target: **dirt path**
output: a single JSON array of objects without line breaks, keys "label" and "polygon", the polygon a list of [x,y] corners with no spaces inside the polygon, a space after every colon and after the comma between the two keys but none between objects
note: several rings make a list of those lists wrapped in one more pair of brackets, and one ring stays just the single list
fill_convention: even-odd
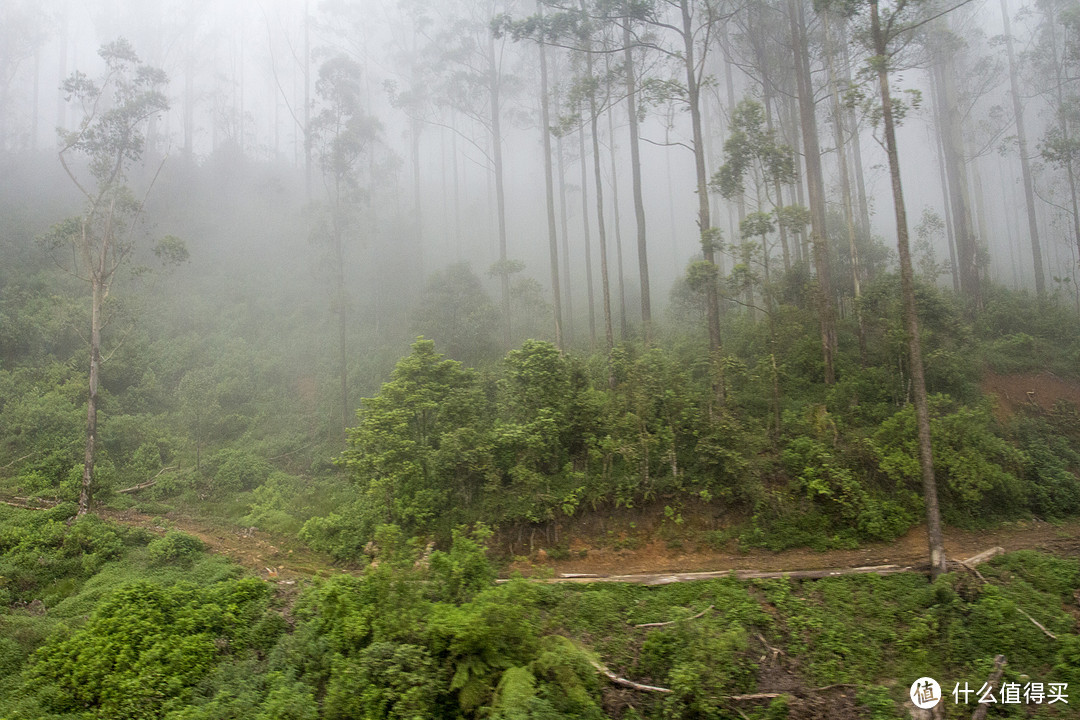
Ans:
[{"label": "dirt path", "polygon": [[[583,557],[513,566],[527,574],[583,575],[614,576],[739,571],[803,571],[883,565],[916,566],[924,563],[927,555],[925,531],[916,527],[894,543],[869,545],[853,550],[817,551],[798,549],[775,553],[763,549],[736,554],[714,551],[681,552],[669,550],[661,543],[653,543],[635,550],[592,549]],[[292,539],[276,537],[260,530],[218,525],[187,517],[154,517],[130,510],[104,512],[106,518],[162,534],[169,529],[177,529],[199,537],[212,552],[222,554],[265,578],[287,583],[303,578],[360,572],[360,565],[343,566]],[[946,528],[946,549],[951,558],[967,558],[991,547],[1000,546],[1006,550],[1037,549],[1063,556],[1080,557],[1080,520],[1058,525],[1036,521],[1016,522],[985,531],[967,531]]]},{"label": "dirt path", "polygon": [[[669,549],[665,543],[656,540],[635,550],[588,549],[583,558],[571,543],[571,558],[557,561],[548,560],[532,564],[530,568],[547,567],[557,574],[633,575],[638,574],[707,572],[728,570],[757,571],[803,571],[883,565],[916,566],[926,563],[928,552],[925,528],[919,526],[892,543],[869,544],[853,550],[817,551],[801,548],[779,552],[757,549],[737,553],[700,549],[690,552]],[[952,528],[945,528],[946,553],[951,558],[967,558],[994,546],[1001,546],[1007,551],[1026,549],[1042,550],[1061,556],[1080,557],[1080,519],[1060,524],[1030,520],[1006,524],[990,530],[968,531]],[[530,566],[516,566],[526,571]]]}]

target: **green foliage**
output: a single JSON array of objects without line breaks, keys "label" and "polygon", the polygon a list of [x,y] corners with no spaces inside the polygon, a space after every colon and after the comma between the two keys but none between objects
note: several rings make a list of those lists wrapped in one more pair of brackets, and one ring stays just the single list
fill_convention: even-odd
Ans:
[{"label": "green foliage", "polygon": [[151,541],[147,547],[148,554],[152,561],[160,564],[174,563],[183,565],[191,563],[192,559],[205,549],[204,543],[197,537],[175,530],[170,530],[162,537]]},{"label": "green foliage", "polygon": [[234,492],[251,489],[265,482],[273,468],[269,463],[247,451],[236,449],[223,449],[206,460],[205,467],[212,488],[220,492]]},{"label": "green foliage", "polygon": [[35,693],[45,711],[62,713],[91,707],[103,716],[115,718],[152,718],[190,699],[193,688],[224,655],[244,650],[250,623],[265,610],[267,587],[255,578],[204,589],[182,584],[168,589],[143,581],[116,591],[99,605],[85,626],[70,634],[58,634],[37,652],[25,671],[28,688]]},{"label": "green foliage", "polygon": [[[934,452],[934,464],[943,513],[952,522],[969,522],[990,517],[1011,517],[1035,499],[1025,493],[1021,478],[1025,456],[993,432],[991,415],[987,409],[961,406],[948,413],[950,402],[941,395],[931,398],[931,433]],[[921,482],[915,434],[914,408],[910,406],[883,423],[869,442],[883,472],[901,487],[916,490]]]}]

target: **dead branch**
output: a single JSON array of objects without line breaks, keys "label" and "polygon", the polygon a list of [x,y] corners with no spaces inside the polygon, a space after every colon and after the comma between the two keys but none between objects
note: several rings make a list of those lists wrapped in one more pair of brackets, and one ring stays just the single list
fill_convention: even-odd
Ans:
[{"label": "dead branch", "polygon": [[697,614],[687,618],[662,622],[646,623],[633,625],[636,628],[651,628],[669,626],[685,620],[693,620],[702,617],[714,608],[714,605],[710,605],[704,610]]},{"label": "dead branch", "polygon": [[636,690],[642,691],[664,693],[671,693],[672,689],[655,686],[652,686],[634,682],[616,675],[605,666],[594,660],[590,660],[591,665],[599,672],[610,680],[614,684]]},{"label": "dead branch", "polygon": [[[972,557],[965,561],[957,561],[958,564],[972,573],[984,584],[989,585],[991,584],[975,567],[976,562],[981,562],[1005,551],[1001,547],[996,547]],[[1016,610],[1025,617],[1039,629],[1048,637],[1057,641],[1057,637],[1031,615],[1017,605]],[[984,560],[979,560],[985,556]]]},{"label": "dead branch", "polygon": [[773,660],[776,661],[780,655],[787,655],[784,651],[779,648],[771,646],[766,640],[764,636],[760,633],[756,633],[756,636],[765,648],[772,653]]},{"label": "dead branch", "polygon": [[[1004,669],[1007,663],[1004,655],[999,654],[995,658],[992,672],[986,683],[992,688],[998,685],[1003,675]],[[990,703],[980,703],[972,715],[972,720],[984,720],[990,707]]]},{"label": "dead branch", "polygon": [[145,482],[123,489],[116,491],[121,494],[130,493],[156,485],[157,478],[165,472],[178,469],[178,466],[172,466],[170,467],[162,468],[153,478]]},{"label": "dead branch", "polygon": [[25,503],[13,502],[5,500],[0,500],[0,504],[4,504],[10,506],[22,509],[40,510],[51,509],[46,506],[33,506]]},{"label": "dead branch", "polygon": [[5,465],[0,468],[0,470],[5,470],[9,468],[13,465],[34,455],[33,452],[16,459]]}]

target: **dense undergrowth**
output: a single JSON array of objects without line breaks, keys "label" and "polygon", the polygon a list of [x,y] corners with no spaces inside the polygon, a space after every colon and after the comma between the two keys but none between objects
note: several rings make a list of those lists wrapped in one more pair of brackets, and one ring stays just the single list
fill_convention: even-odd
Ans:
[{"label": "dense undergrowth", "polygon": [[[855,576],[814,581],[709,581],[654,587],[606,584],[566,586],[515,580],[498,585],[481,543],[490,532],[456,533],[448,551],[426,549],[391,525],[378,528],[374,562],[360,576],[340,575],[292,588],[249,577],[176,531],[159,536],[86,517],[69,525],[70,505],[47,511],[0,510],[0,701],[0,718],[214,719],[417,718],[746,718],[768,720],[828,716],[898,719],[911,680],[929,674],[950,690],[955,682],[981,686],[997,653],[1009,658],[1005,681],[1080,682],[1074,595],[1080,590],[1080,563],[1027,551],[1005,555],[980,568],[990,584],[954,572],[929,584],[923,575]],[[616,688],[596,671],[595,662],[636,681],[669,688],[667,695]],[[1068,717],[1070,709],[1059,703],[1008,707],[1001,717]],[[1036,618],[1058,637],[1049,641],[1019,610]],[[781,695],[756,701],[730,697],[757,692]],[[950,703],[950,717],[967,716],[972,709]],[[636,628],[638,624],[668,621],[666,627]]]}]

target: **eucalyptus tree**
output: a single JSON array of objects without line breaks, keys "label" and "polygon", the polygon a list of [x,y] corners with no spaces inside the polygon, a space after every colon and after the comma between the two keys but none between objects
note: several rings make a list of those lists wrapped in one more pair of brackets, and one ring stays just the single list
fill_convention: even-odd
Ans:
[{"label": "eucalyptus tree", "polygon": [[817,278],[815,289],[819,318],[826,385],[835,382],[834,362],[837,344],[834,303],[832,294],[827,242],[824,186],[819,139],[817,127],[815,96],[810,65],[810,55],[807,24],[805,17],[804,0],[788,0],[787,5],[794,62],[801,135],[804,152],[807,191],[811,222],[810,247]]},{"label": "eucalyptus tree", "polygon": [[499,278],[501,306],[504,317],[503,340],[507,348],[511,342],[511,311],[510,276],[521,267],[508,258],[503,139],[504,106],[511,81],[506,65],[505,43],[510,40],[492,29],[500,17],[512,14],[515,4],[509,0],[488,0],[482,3],[451,3],[445,8],[444,25],[432,39],[441,54],[438,61],[442,71],[433,79],[438,85],[437,93],[439,101],[464,115],[483,128],[490,146],[490,153],[476,143],[472,143],[485,157],[494,176],[498,230],[498,259],[491,271]]},{"label": "eucalyptus tree", "polygon": [[31,108],[32,120],[28,129],[31,146],[36,142],[37,128],[37,56],[49,33],[49,20],[45,9],[38,3],[27,0],[14,0],[5,4],[0,25],[0,150],[14,146],[12,127],[16,114],[14,110],[22,105],[15,100],[12,88],[17,76],[27,60],[34,58],[34,81]]},{"label": "eucalyptus tree", "polygon": [[[542,140],[550,271],[553,300],[553,310],[556,344],[561,350],[564,346],[562,312],[562,301],[559,268],[558,235],[556,226],[552,159],[550,93],[548,67],[548,37],[544,30],[544,2],[536,0],[536,16],[529,21],[516,24],[505,16],[495,19],[492,24],[492,32],[499,38],[508,27],[517,40],[528,33],[535,39],[538,50],[540,89],[539,87],[540,127]],[[560,173],[561,169],[561,149],[560,145]]]},{"label": "eucalyptus tree", "polygon": [[976,312],[982,305],[982,298],[979,268],[978,239],[973,225],[972,202],[964,146],[965,127],[958,86],[958,57],[963,51],[963,41],[957,34],[950,31],[945,20],[935,21],[935,31],[931,33],[934,48],[933,79],[937,123],[947,179],[957,263],[957,271],[961,293],[968,299]]},{"label": "eucalyptus tree", "polygon": [[341,54],[330,58],[321,65],[316,83],[317,112],[310,122],[309,137],[312,155],[321,171],[325,193],[325,203],[317,214],[312,238],[327,245],[332,277],[331,307],[338,320],[339,368],[342,432],[349,426],[351,413],[348,397],[348,335],[352,322],[346,278],[348,245],[361,239],[363,231],[363,209],[370,179],[367,175],[372,148],[378,136],[379,125],[365,110],[363,99],[362,74],[359,63]]},{"label": "eucalyptus tree", "polygon": [[[143,64],[128,41],[121,39],[104,44],[98,52],[105,65],[105,73],[96,81],[78,70],[64,81],[63,90],[82,115],[78,126],[71,130],[59,129],[59,160],[84,202],[82,214],[56,225],[45,240],[59,263],[90,287],[90,315],[87,429],[78,515],[89,512],[94,486],[94,466],[97,449],[100,367],[108,358],[102,356],[102,331],[107,322],[107,302],[123,269],[130,268],[143,232],[142,218],[146,194],[153,185],[152,179],[140,199],[128,185],[129,174],[140,164],[146,144],[146,127],[151,119],[169,109],[164,90],[168,80],[164,71]],[[160,259],[169,263],[183,262],[187,257],[186,247],[176,237],[168,236],[158,241],[153,250]]]},{"label": "eucalyptus tree", "polygon": [[917,441],[926,515],[931,572],[934,577],[946,571],[947,561],[944,548],[930,430],[930,421],[914,288],[914,275],[910,249],[909,230],[899,163],[899,149],[896,136],[897,116],[904,106],[891,94],[890,77],[915,30],[940,17],[953,8],[934,5],[934,0],[893,0],[882,10],[882,0],[852,0],[848,3],[836,2],[830,7],[841,8],[852,14],[869,14],[869,27],[866,37],[871,55],[866,71],[868,78],[875,82],[880,104],[869,109],[881,123],[888,162],[896,223],[898,257],[901,283],[903,326],[908,346],[913,398],[915,409]]},{"label": "eucalyptus tree", "polygon": [[1080,169],[1080,88],[1076,79],[1080,74],[1080,14],[1075,3],[1068,0],[1038,0],[1037,4],[1041,17],[1032,49],[1028,55],[1032,85],[1045,100],[1049,109],[1046,127],[1039,143],[1040,156],[1051,167],[1064,174],[1066,212],[1070,215],[1074,243],[1080,252],[1080,193],[1078,188]]}]

